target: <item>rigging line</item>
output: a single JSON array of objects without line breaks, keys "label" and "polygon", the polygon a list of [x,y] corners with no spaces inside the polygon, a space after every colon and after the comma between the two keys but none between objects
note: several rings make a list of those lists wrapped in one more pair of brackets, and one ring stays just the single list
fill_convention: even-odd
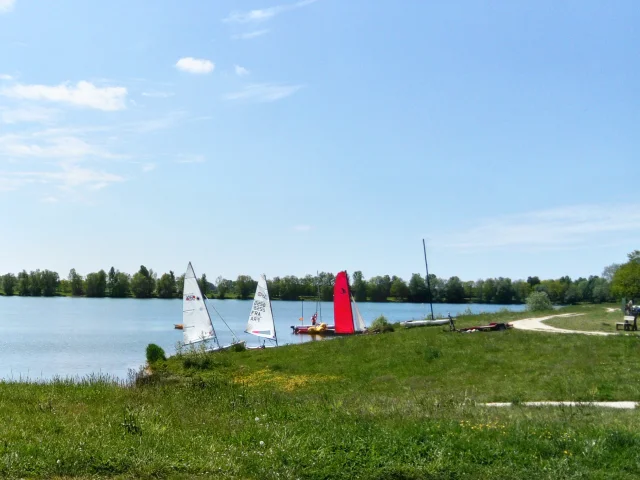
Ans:
[{"label": "rigging line", "polygon": [[[239,341],[239,339],[234,332],[228,325],[222,316],[217,310],[213,304],[211,304],[212,307],[216,313],[220,318],[232,334],[235,340],[238,341]],[[205,296],[203,295],[205,299],[210,300]]]}]

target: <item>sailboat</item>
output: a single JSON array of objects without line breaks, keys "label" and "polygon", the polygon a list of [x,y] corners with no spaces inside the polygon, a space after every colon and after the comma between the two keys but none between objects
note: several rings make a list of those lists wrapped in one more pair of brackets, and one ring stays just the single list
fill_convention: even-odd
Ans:
[{"label": "sailboat", "polygon": [[[334,285],[334,292],[333,296],[334,308],[334,325],[329,326],[324,323],[313,326],[293,326],[294,333],[318,334],[327,335],[347,335],[366,331],[366,326],[355,301],[351,295],[348,283],[346,271],[342,271],[337,274]],[[355,311],[355,320],[354,317],[354,309]]]},{"label": "sailboat", "polygon": [[233,331],[230,330],[235,340],[231,344],[223,346],[220,345],[203,295],[199,285],[194,271],[191,262],[189,262],[184,278],[183,297],[183,321],[182,325],[183,335],[183,343],[185,346],[200,342],[205,342],[212,339],[215,343],[214,347],[207,349],[207,351],[212,351],[225,350],[236,344],[245,342],[239,342]]},{"label": "sailboat", "polygon": [[245,332],[254,335],[258,337],[275,341],[275,345],[268,345],[263,341],[262,345],[254,347],[246,347],[249,349],[254,349],[278,346],[277,337],[269,293],[265,275],[261,275],[258,280],[256,290],[252,307]]}]

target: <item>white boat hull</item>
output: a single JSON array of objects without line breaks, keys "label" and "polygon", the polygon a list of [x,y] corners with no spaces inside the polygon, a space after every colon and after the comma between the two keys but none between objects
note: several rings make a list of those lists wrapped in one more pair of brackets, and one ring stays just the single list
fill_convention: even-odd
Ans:
[{"label": "white boat hull", "polygon": [[445,325],[449,323],[449,319],[440,319],[436,320],[415,320],[400,322],[401,325],[407,328],[425,326],[432,326]]}]

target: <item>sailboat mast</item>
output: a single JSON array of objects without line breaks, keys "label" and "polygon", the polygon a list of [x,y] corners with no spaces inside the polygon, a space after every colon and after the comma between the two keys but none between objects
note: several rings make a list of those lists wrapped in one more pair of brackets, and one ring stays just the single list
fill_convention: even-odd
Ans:
[{"label": "sailboat mast", "polygon": [[427,278],[427,284],[429,295],[429,299],[431,311],[431,318],[433,321],[434,317],[432,299],[432,294],[430,284],[429,274],[428,267],[426,251],[426,244],[424,238],[423,241],[423,247],[425,263]]},{"label": "sailboat mast", "polygon": [[213,333],[213,336],[214,340],[219,347],[219,343],[216,332],[211,319],[210,313],[209,313],[206,301],[206,297],[203,293],[199,283],[198,282],[198,278],[193,267],[189,261],[189,265],[190,267],[193,272],[197,287],[198,287],[199,292],[203,299],[203,303],[209,319]]},{"label": "sailboat mast", "polygon": [[275,323],[275,319],[273,315],[271,298],[270,294],[268,290],[268,285],[267,280],[265,275],[264,274],[262,275],[265,281],[265,285],[267,285],[267,290],[268,294],[267,299],[268,297],[269,306],[273,323],[274,335],[275,336],[276,348],[278,345],[277,335]]}]

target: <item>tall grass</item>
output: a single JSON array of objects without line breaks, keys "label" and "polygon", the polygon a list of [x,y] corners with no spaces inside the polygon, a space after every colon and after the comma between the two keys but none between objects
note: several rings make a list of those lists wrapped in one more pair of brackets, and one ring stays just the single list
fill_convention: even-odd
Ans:
[{"label": "tall grass", "polygon": [[640,419],[636,412],[574,407],[548,409],[519,407],[492,410],[478,404],[487,401],[571,400],[640,400],[640,375],[630,366],[640,354],[639,339],[624,337],[602,338],[514,331],[466,334],[444,332],[439,328],[422,328],[247,352],[185,352],[155,365],[151,374],[133,371],[127,383],[99,376],[82,379],[59,379],[46,383],[0,382],[0,477],[183,478],[350,478],[385,479],[450,478],[637,478]]}]

